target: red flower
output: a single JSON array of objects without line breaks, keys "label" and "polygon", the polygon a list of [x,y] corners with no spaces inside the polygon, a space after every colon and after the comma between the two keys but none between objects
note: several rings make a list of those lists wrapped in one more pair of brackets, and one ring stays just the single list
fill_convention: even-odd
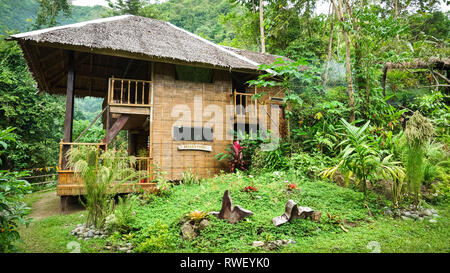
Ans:
[{"label": "red flower", "polygon": [[297,189],[298,186],[292,183],[291,183],[287,185],[288,189],[291,190]]},{"label": "red flower", "polygon": [[246,186],[243,190],[243,191],[248,192],[256,192],[259,191],[255,188],[257,187],[252,186]]}]

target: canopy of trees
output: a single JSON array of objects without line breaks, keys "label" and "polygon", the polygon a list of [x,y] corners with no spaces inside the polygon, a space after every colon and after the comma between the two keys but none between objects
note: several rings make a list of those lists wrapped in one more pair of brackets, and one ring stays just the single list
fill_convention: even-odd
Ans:
[{"label": "canopy of trees", "polygon": [[[430,72],[426,69],[409,68],[389,71],[386,75],[385,94],[380,83],[383,76],[383,68],[386,63],[410,62],[414,59],[440,58],[449,56],[449,37],[450,24],[449,13],[442,12],[438,1],[432,0],[422,1],[398,0],[364,1],[339,0],[325,1],[329,8],[327,14],[315,14],[317,5],[323,5],[324,1],[304,0],[289,1],[285,0],[190,0],[148,1],[132,0],[110,1],[110,7],[75,7],[65,0],[26,0],[22,1],[2,0],[0,4],[0,23],[6,33],[22,31],[122,14],[132,14],[165,20],[217,43],[240,48],[287,56],[294,60],[300,60],[311,68],[308,77],[291,85],[294,92],[302,97],[304,108],[297,115],[297,119],[302,120],[308,116],[306,112],[323,103],[323,94],[328,94],[334,113],[347,120],[370,119],[381,125],[390,122],[380,117],[380,109],[394,105],[404,109],[417,110],[410,104],[416,96],[431,96],[431,92],[448,92],[448,72],[442,71]],[[19,169],[56,163],[58,149],[58,143],[61,138],[64,98],[37,93],[34,82],[29,74],[18,46],[11,42],[6,42],[1,39],[0,47],[0,130],[10,126],[16,127],[17,142],[10,147],[8,155],[2,154],[3,169]],[[75,131],[82,131],[101,109],[101,101],[91,101],[87,103],[77,100]],[[99,122],[94,129],[94,134],[85,136],[90,140],[100,139],[103,132]],[[448,96],[440,94],[439,101],[448,101]],[[437,109],[428,104],[428,114]],[[96,104],[96,110],[89,108]]]}]

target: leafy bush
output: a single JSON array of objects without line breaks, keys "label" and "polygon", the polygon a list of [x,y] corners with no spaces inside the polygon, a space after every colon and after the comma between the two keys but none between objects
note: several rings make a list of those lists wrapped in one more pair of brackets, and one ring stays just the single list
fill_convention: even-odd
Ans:
[{"label": "leafy bush", "polygon": [[246,170],[245,163],[246,165],[246,163],[243,157],[243,150],[248,147],[242,146],[241,146],[239,141],[235,141],[231,146],[227,148],[228,153],[220,153],[216,155],[214,157],[220,161],[227,159],[229,162],[230,166],[230,170],[231,172],[235,172],[237,170]]},{"label": "leafy bush", "polygon": [[114,212],[116,228],[119,232],[124,233],[128,233],[132,229],[132,225],[136,217],[136,214],[134,210],[138,205],[139,201],[137,195],[130,195],[132,196],[123,198],[119,196],[118,204],[115,208]]},{"label": "leafy bush", "polygon": [[250,169],[252,173],[266,172],[281,171],[289,169],[289,161],[288,157],[291,150],[291,144],[284,141],[280,141],[278,146],[275,150],[263,151],[259,148],[255,150],[254,154],[252,155],[251,160]]},{"label": "leafy bush", "polygon": [[24,194],[31,192],[31,187],[27,181],[18,179],[27,175],[27,172],[18,172],[0,171],[0,252],[12,252],[17,250],[13,243],[21,238],[17,230],[18,224],[27,225],[32,221],[29,219],[25,219],[25,215],[29,213],[30,209],[25,203],[21,202]]},{"label": "leafy bush", "polygon": [[168,226],[164,224],[159,220],[155,224],[148,226],[139,236],[138,240],[142,242],[136,247],[135,251],[138,252],[150,253],[161,252],[167,251],[172,245],[171,242],[174,238],[169,232]]},{"label": "leafy bush", "polygon": [[[10,172],[3,169],[0,173],[0,252],[11,252],[16,251],[16,247],[14,246],[14,242],[21,238],[17,230],[19,224],[28,225],[31,220],[29,219],[25,219],[25,215],[31,210],[22,201],[24,194],[31,192],[31,186],[27,181],[19,179],[21,177],[27,176],[29,172]],[[15,141],[14,135],[11,133],[15,128],[8,127],[6,130],[0,130],[0,145],[5,151],[9,145],[5,141]]]},{"label": "leafy bush", "polygon": [[125,182],[137,183],[139,180],[132,180],[138,177],[145,177],[147,173],[139,175],[133,166],[136,161],[135,157],[128,156],[127,151],[123,149],[111,149],[101,154],[98,148],[90,146],[83,146],[71,149],[68,153],[68,164],[74,166],[74,170],[77,175],[80,175],[84,183],[86,192],[85,196],[86,200],[85,206],[87,210],[87,225],[93,225],[97,228],[101,228],[104,226],[106,217],[112,212],[112,197],[118,192],[118,188]]},{"label": "leafy bush", "polygon": [[335,166],[327,169],[322,172],[323,177],[332,177],[337,170],[340,169],[345,173],[345,181],[348,185],[349,180],[353,175],[356,176],[356,183],[362,183],[364,193],[365,201],[367,201],[367,179],[374,179],[378,171],[382,172],[384,176],[390,176],[394,179],[400,179],[403,175],[403,171],[398,162],[391,162],[390,159],[392,155],[387,156],[381,162],[378,152],[374,147],[374,143],[369,141],[367,132],[366,131],[369,125],[369,121],[365,123],[361,128],[350,124],[342,118],[341,120],[342,124],[344,125],[346,138],[338,146],[346,145],[339,155],[341,161]]},{"label": "leafy bush", "polygon": [[312,178],[316,176],[326,165],[326,164],[330,162],[330,158],[327,156],[319,154],[313,154],[302,152],[298,153],[294,153],[289,159],[289,168],[294,170],[302,174],[304,174]]},{"label": "leafy bush", "polygon": [[156,183],[157,195],[162,196],[169,195],[172,185],[167,179],[165,179],[166,172],[159,172],[158,170],[156,177]]},{"label": "leafy bush", "polygon": [[182,177],[182,183],[187,185],[198,184],[200,181],[198,177],[189,169],[188,171],[183,172]]}]

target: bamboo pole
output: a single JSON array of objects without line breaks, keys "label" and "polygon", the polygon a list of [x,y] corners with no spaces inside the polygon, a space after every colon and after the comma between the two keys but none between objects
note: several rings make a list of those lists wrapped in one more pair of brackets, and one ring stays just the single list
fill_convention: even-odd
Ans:
[{"label": "bamboo pole", "polygon": [[121,80],[121,86],[120,99],[120,103],[123,103],[123,80]]},{"label": "bamboo pole", "polygon": [[130,92],[131,84],[131,80],[128,80],[128,104],[130,104]]}]

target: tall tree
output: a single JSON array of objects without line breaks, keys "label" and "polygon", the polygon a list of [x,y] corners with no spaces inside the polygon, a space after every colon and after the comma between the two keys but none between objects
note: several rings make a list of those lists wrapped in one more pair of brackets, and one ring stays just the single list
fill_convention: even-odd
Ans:
[{"label": "tall tree", "polygon": [[28,70],[20,48],[16,42],[6,42],[0,35],[0,130],[10,126],[18,128],[12,132],[17,140],[8,147],[8,154],[2,154],[2,163],[0,169],[22,170],[34,167],[40,167],[51,166],[57,162],[59,147],[59,143],[62,137],[61,132],[57,129],[62,127],[62,119],[64,112],[63,96],[53,96],[46,94],[39,94],[35,86],[35,82]]},{"label": "tall tree", "polygon": [[350,40],[349,35],[346,29],[345,23],[346,23],[343,10],[343,0],[332,0],[333,7],[336,11],[337,16],[339,21],[341,22],[341,26],[342,32],[344,38],[346,49],[346,56],[345,61],[346,67],[346,71],[347,91],[349,98],[350,114],[349,121],[352,122],[355,120],[355,108],[354,93],[352,81],[351,57],[350,50]]},{"label": "tall tree", "polygon": [[328,47],[328,51],[326,65],[323,78],[323,86],[325,87],[327,84],[328,76],[328,72],[331,59],[332,51],[333,38],[334,20],[335,14],[335,10],[332,6],[331,8],[331,12],[329,17],[330,19],[330,29]]},{"label": "tall tree", "polygon": [[36,0],[39,4],[39,8],[36,19],[35,23],[33,25],[33,29],[39,29],[43,27],[52,27],[58,25],[57,19],[58,15],[62,12],[66,17],[70,17],[72,12],[72,8],[71,1],[67,0]]},{"label": "tall tree", "polygon": [[264,28],[264,18],[263,11],[264,9],[263,0],[260,0],[259,7],[259,12],[260,24],[260,28],[261,46],[261,52],[264,53],[266,52],[265,45]]},{"label": "tall tree", "polygon": [[115,1],[111,0],[106,0],[108,4],[108,6],[112,9],[112,13],[115,15],[129,14],[134,15],[139,15],[139,10],[143,7],[144,1],[140,0],[119,0]]}]

